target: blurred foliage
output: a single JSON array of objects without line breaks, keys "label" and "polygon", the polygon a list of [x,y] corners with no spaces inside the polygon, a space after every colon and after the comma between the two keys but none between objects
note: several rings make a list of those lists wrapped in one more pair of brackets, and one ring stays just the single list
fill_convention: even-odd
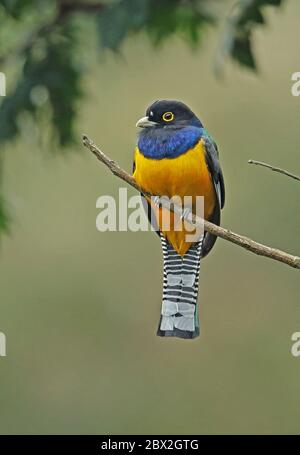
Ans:
[{"label": "blurred foliage", "polygon": [[[80,84],[82,69],[76,62],[77,54],[83,51],[78,44],[79,38],[74,17],[80,15],[89,15],[93,17],[98,31],[101,48],[119,52],[123,43],[128,36],[144,31],[148,34],[154,45],[159,45],[171,36],[177,34],[183,37],[192,46],[199,45],[206,25],[219,21],[215,15],[212,0],[126,0],[99,2],[62,1],[0,0],[2,11],[0,18],[0,26],[4,26],[11,19],[10,26],[12,35],[14,23],[27,20],[29,14],[34,16],[32,31],[26,33],[19,47],[9,49],[8,55],[0,55],[3,63],[14,55],[23,62],[19,73],[16,78],[15,87],[2,102],[0,110],[0,141],[12,140],[18,133],[18,115],[24,110],[37,117],[40,103],[31,95],[35,87],[43,87],[48,93],[47,101],[51,107],[53,127],[62,146],[67,145],[74,140],[73,122],[76,111],[76,102],[81,95]],[[254,68],[255,64],[251,43],[253,26],[264,23],[263,7],[267,5],[279,6],[284,0],[241,0],[235,3],[235,7],[228,20],[231,25],[230,31],[232,35],[226,52],[241,64]],[[47,10],[51,11],[50,18],[43,13],[45,5]]]},{"label": "blurred foliage", "polygon": [[10,219],[9,217],[8,210],[6,206],[6,203],[2,195],[0,195],[0,232],[8,232],[9,230]]},{"label": "blurred foliage", "polygon": [[81,74],[79,67],[74,64],[73,53],[76,41],[72,28],[67,26],[62,30],[57,30],[45,38],[43,44],[36,53],[34,48],[27,49],[25,55],[23,68],[14,91],[2,101],[0,113],[0,140],[4,141],[15,137],[19,133],[18,114],[24,110],[29,112],[37,119],[39,106],[49,99],[52,112],[52,123],[58,134],[60,145],[64,146],[74,138],[73,125],[75,114],[75,104],[81,94],[79,84]]},{"label": "blurred foliage", "polygon": [[[0,232],[8,232],[9,230],[10,219],[7,206],[3,196],[0,192]],[[2,152],[0,155],[0,184],[1,184],[3,173],[3,159],[4,157]]]},{"label": "blurred foliage", "polygon": [[251,69],[256,69],[256,62],[252,47],[253,28],[257,25],[261,25],[265,24],[264,7],[268,5],[279,6],[283,3],[284,0],[242,0],[236,4],[234,13],[230,17],[228,23],[229,26],[225,35],[225,53],[230,55],[241,64]]},{"label": "blurred foliage", "polygon": [[173,34],[177,33],[184,37],[191,45],[199,43],[200,29],[206,24],[213,22],[213,16],[208,13],[203,7],[205,2],[192,0],[188,2],[183,2],[180,0],[166,0],[159,2],[156,0],[122,0],[109,5],[98,17],[98,26],[100,41],[103,47],[117,51],[124,40],[129,34],[137,33],[144,29],[148,34],[155,45],[158,45]]},{"label": "blurred foliage", "polygon": [[[0,140],[3,144],[17,137],[20,132],[18,120],[22,113],[28,112],[37,123],[41,107],[45,105],[51,112],[53,137],[57,139],[60,146],[67,146],[75,140],[75,134],[73,126],[79,99],[82,95],[80,85],[83,69],[79,63],[86,49],[81,46],[77,23],[87,17],[95,25],[99,37],[100,49],[120,52],[125,38],[145,31],[153,44],[157,46],[173,35],[178,35],[184,38],[190,46],[199,46],[207,25],[217,24],[222,18],[216,16],[215,2],[211,0],[143,0],[92,1],[52,0],[0,0],[0,63],[4,70],[12,59],[15,73],[15,83],[1,103],[0,110]],[[267,5],[279,6],[284,0],[239,0],[229,17],[222,50],[223,57],[228,55],[241,64],[251,68],[256,68],[255,60],[252,49],[252,37],[254,25],[265,23],[263,7]],[[0,229],[7,226],[7,219],[0,212]]]}]

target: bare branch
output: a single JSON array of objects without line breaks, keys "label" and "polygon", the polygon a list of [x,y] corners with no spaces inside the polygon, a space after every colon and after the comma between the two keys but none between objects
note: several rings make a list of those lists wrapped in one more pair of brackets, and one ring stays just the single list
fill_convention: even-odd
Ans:
[{"label": "bare branch", "polygon": [[[229,230],[216,225],[208,221],[202,219],[195,215],[192,215],[188,221],[192,223],[196,226],[204,226],[204,230],[221,238],[237,245],[251,252],[286,264],[294,268],[300,269],[300,257],[292,255],[277,249],[258,243],[247,237],[235,233]],[[155,196],[145,191],[136,183],[134,178],[125,171],[114,161],[107,156],[85,135],[83,135],[83,144],[96,156],[98,160],[105,164],[109,168],[112,173],[133,187],[147,197]],[[183,210],[177,204],[170,204],[170,200],[161,197],[160,202],[163,207],[181,215]]]},{"label": "bare branch", "polygon": [[271,170],[282,174],[292,178],[296,180],[300,181],[300,177],[285,170],[281,168],[270,165],[266,163],[250,159],[249,161],[248,159],[248,163],[251,164],[257,165],[271,169]]},{"label": "bare branch", "polygon": [[81,1],[83,2],[78,1],[74,2],[69,0],[65,0],[60,2],[60,13],[63,15],[67,15],[67,14],[76,12],[95,13],[101,11],[107,7],[107,4],[100,2],[91,2]]}]

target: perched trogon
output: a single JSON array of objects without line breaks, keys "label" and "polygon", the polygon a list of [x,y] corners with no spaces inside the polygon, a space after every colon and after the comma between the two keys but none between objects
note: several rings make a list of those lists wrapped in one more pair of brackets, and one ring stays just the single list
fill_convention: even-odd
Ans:
[{"label": "perched trogon", "polygon": [[[220,165],[217,146],[199,119],[188,106],[181,102],[173,100],[158,100],[149,106],[144,117],[136,123],[140,130],[134,157],[133,175],[137,183],[146,191],[154,195],[172,197],[188,197],[204,196],[204,218],[216,224],[220,225],[220,212],[224,205],[225,197],[224,179]],[[196,242],[187,242],[185,229],[178,229],[178,216],[174,214],[170,228],[166,230],[162,220],[162,213],[165,209],[148,199],[146,202],[149,219],[155,219],[163,250],[164,266],[163,297],[161,315],[157,335],[190,339],[199,335],[199,321],[197,303],[199,280],[200,260],[208,254],[214,245],[217,238],[206,231]]]}]

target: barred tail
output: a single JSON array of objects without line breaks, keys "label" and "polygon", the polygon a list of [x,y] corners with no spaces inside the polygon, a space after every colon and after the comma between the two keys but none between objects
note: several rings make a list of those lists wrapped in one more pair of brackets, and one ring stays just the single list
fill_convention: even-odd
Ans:
[{"label": "barred tail", "polygon": [[193,244],[183,257],[179,255],[161,234],[161,238],[164,260],[164,269],[163,298],[160,322],[157,335],[164,337],[175,337],[191,339],[199,336],[199,320],[197,306],[198,287],[199,281],[200,261],[202,246],[203,236],[198,243]]}]

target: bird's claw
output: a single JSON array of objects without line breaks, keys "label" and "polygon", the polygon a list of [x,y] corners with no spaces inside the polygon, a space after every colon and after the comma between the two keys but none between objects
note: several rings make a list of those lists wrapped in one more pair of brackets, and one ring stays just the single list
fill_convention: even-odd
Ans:
[{"label": "bird's claw", "polygon": [[153,196],[152,199],[153,202],[156,207],[159,207],[160,205],[160,196]]},{"label": "bird's claw", "polygon": [[189,221],[189,218],[192,213],[191,209],[189,208],[185,208],[182,212],[181,216],[180,217],[181,220],[184,220]]}]

